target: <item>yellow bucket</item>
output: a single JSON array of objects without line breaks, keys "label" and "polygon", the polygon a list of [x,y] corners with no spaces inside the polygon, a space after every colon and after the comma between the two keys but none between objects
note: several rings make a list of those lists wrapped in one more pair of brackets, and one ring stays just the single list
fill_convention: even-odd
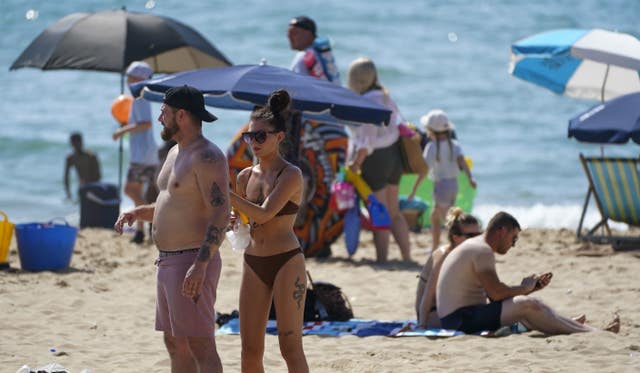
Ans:
[{"label": "yellow bucket", "polygon": [[0,221],[0,263],[6,263],[9,251],[9,248],[14,229],[14,224],[9,221],[7,215],[2,211],[0,211],[0,214],[4,217],[4,221]]}]

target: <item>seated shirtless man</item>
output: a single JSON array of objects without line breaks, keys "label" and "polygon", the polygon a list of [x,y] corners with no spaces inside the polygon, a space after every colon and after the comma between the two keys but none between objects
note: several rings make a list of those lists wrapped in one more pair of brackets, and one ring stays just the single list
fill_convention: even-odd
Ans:
[{"label": "seated shirtless man", "polygon": [[167,90],[159,119],[163,127],[161,135],[165,141],[172,139],[178,143],[170,150],[158,177],[159,193],[155,204],[138,206],[134,209],[121,215],[114,228],[121,234],[124,223],[130,225],[136,220],[153,221],[153,239],[159,250],[157,276],[156,330],[163,331],[165,344],[171,360],[171,372],[222,372],[222,367],[216,348],[214,336],[216,291],[221,269],[221,261],[219,251],[229,221],[230,209],[228,185],[229,173],[225,156],[217,146],[205,138],[202,133],[202,121],[211,122],[217,118],[205,110],[202,94],[195,88],[184,86]]},{"label": "seated shirtless man", "polygon": [[[495,267],[495,254],[504,255],[516,244],[520,230],[520,225],[514,217],[504,212],[500,212],[491,219],[484,234],[467,240],[461,244],[445,258],[438,277],[436,293],[437,305],[437,312],[443,328],[463,331],[467,333],[474,333],[485,330],[495,330],[502,326],[520,322],[530,329],[540,331],[546,334],[566,334],[595,331],[596,328],[584,324],[584,317],[573,319],[559,315],[542,301],[528,295],[547,286],[552,278],[550,273],[525,277],[519,286],[508,286],[499,280]],[[618,315],[604,330],[618,333],[620,324]],[[491,298],[491,302],[487,303],[487,298]]]}]

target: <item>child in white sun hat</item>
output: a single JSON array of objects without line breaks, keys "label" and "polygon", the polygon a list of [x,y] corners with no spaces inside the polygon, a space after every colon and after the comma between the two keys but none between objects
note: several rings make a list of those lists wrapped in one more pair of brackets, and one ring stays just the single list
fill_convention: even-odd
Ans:
[{"label": "child in white sun hat", "polygon": [[[445,218],[448,210],[454,205],[458,190],[457,178],[461,169],[466,173],[472,187],[476,189],[476,183],[465,160],[462,150],[458,142],[452,138],[452,132],[455,127],[449,120],[445,112],[436,108],[420,118],[420,122],[427,132],[431,140],[426,146],[423,152],[423,156],[429,168],[429,176],[434,182],[433,202],[434,206],[430,215],[433,245],[432,250],[438,249],[441,225]],[[422,181],[420,177],[414,186],[410,199],[417,189],[417,185]]]}]

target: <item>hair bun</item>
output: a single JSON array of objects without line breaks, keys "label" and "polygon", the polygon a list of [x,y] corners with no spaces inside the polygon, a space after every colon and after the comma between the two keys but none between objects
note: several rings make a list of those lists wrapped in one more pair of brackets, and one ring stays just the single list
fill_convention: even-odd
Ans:
[{"label": "hair bun", "polygon": [[288,107],[291,101],[290,96],[286,90],[282,89],[278,89],[272,93],[269,97],[268,101],[268,105],[271,111],[275,114],[280,113]]},{"label": "hair bun", "polygon": [[459,207],[456,206],[449,209],[448,214],[451,218],[455,219],[456,218],[463,214],[464,211]]},{"label": "hair bun", "polygon": [[461,217],[464,212],[460,207],[455,206],[449,209],[447,215],[446,219],[446,223],[445,225],[449,227],[450,226],[457,220]]}]

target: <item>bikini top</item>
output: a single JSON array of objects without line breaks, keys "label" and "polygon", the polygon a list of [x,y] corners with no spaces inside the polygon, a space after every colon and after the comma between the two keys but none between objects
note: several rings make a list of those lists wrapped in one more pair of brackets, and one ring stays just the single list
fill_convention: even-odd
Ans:
[{"label": "bikini top", "polygon": [[[296,214],[299,210],[299,205],[289,200],[275,216],[291,215]],[[274,182],[274,185],[276,185],[280,176],[284,170],[289,166],[285,165],[278,173]],[[264,201],[265,197],[260,195],[258,199],[254,202],[261,205]],[[249,180],[252,174],[253,166],[250,170],[250,174],[248,180]]]}]

